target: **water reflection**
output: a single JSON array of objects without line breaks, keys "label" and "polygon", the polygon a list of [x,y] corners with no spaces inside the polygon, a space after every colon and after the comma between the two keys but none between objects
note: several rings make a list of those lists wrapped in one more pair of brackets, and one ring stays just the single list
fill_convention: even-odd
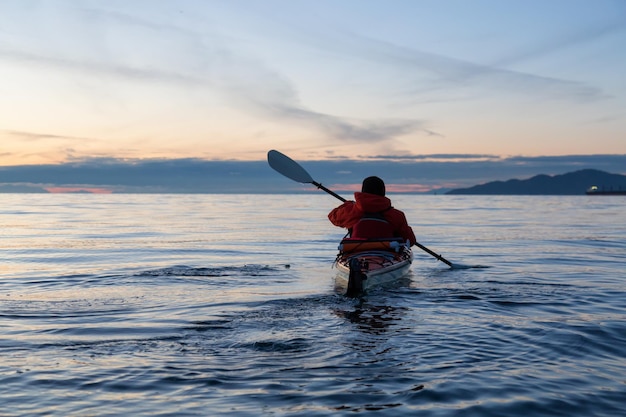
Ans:
[{"label": "water reflection", "polygon": [[365,300],[361,299],[356,307],[352,310],[335,309],[333,312],[339,317],[342,317],[357,325],[357,329],[369,334],[379,335],[388,331],[391,326],[398,323],[402,320],[402,316],[406,314],[406,308],[399,307],[395,307],[388,305],[371,304]]}]

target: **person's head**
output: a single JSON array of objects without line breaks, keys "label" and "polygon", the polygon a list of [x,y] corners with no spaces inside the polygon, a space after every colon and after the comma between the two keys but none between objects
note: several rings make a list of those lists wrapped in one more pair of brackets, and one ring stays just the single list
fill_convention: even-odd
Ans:
[{"label": "person's head", "polygon": [[373,194],[381,196],[385,196],[385,185],[382,179],[375,176],[371,176],[364,179],[362,185],[362,193],[368,193]]}]

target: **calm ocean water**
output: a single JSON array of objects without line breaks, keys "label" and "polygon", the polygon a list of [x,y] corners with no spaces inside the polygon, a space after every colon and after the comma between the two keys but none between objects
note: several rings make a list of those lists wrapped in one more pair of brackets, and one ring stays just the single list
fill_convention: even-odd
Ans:
[{"label": "calm ocean water", "polygon": [[626,197],[584,197],[391,196],[396,207],[404,210],[421,243],[455,263],[490,266],[478,269],[452,269],[416,248],[410,279],[392,287],[376,290],[359,299],[344,298],[334,287],[332,263],[342,231],[328,224],[326,214],[338,202],[324,193],[309,195],[82,195],[1,194],[0,214],[0,416],[139,416],[280,415],[559,416],[626,416]]}]

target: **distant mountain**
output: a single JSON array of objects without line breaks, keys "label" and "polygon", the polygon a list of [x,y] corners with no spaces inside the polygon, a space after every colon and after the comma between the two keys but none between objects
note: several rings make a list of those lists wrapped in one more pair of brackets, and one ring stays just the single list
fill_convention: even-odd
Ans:
[{"label": "distant mountain", "polygon": [[569,173],[551,176],[542,174],[525,180],[513,179],[506,181],[495,181],[467,188],[449,190],[446,194],[500,195],[583,195],[588,188],[594,185],[605,189],[626,189],[626,175],[613,174],[598,170],[590,169],[585,169]]}]

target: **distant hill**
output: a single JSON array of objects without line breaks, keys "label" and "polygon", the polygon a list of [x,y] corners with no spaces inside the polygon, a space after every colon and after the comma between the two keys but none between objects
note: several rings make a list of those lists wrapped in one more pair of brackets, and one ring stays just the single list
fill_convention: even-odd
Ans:
[{"label": "distant hill", "polygon": [[542,174],[525,180],[513,179],[506,181],[496,181],[461,189],[450,190],[445,194],[503,195],[583,195],[588,188],[594,185],[606,189],[626,189],[626,176],[592,169],[585,169],[569,173],[551,176]]}]

